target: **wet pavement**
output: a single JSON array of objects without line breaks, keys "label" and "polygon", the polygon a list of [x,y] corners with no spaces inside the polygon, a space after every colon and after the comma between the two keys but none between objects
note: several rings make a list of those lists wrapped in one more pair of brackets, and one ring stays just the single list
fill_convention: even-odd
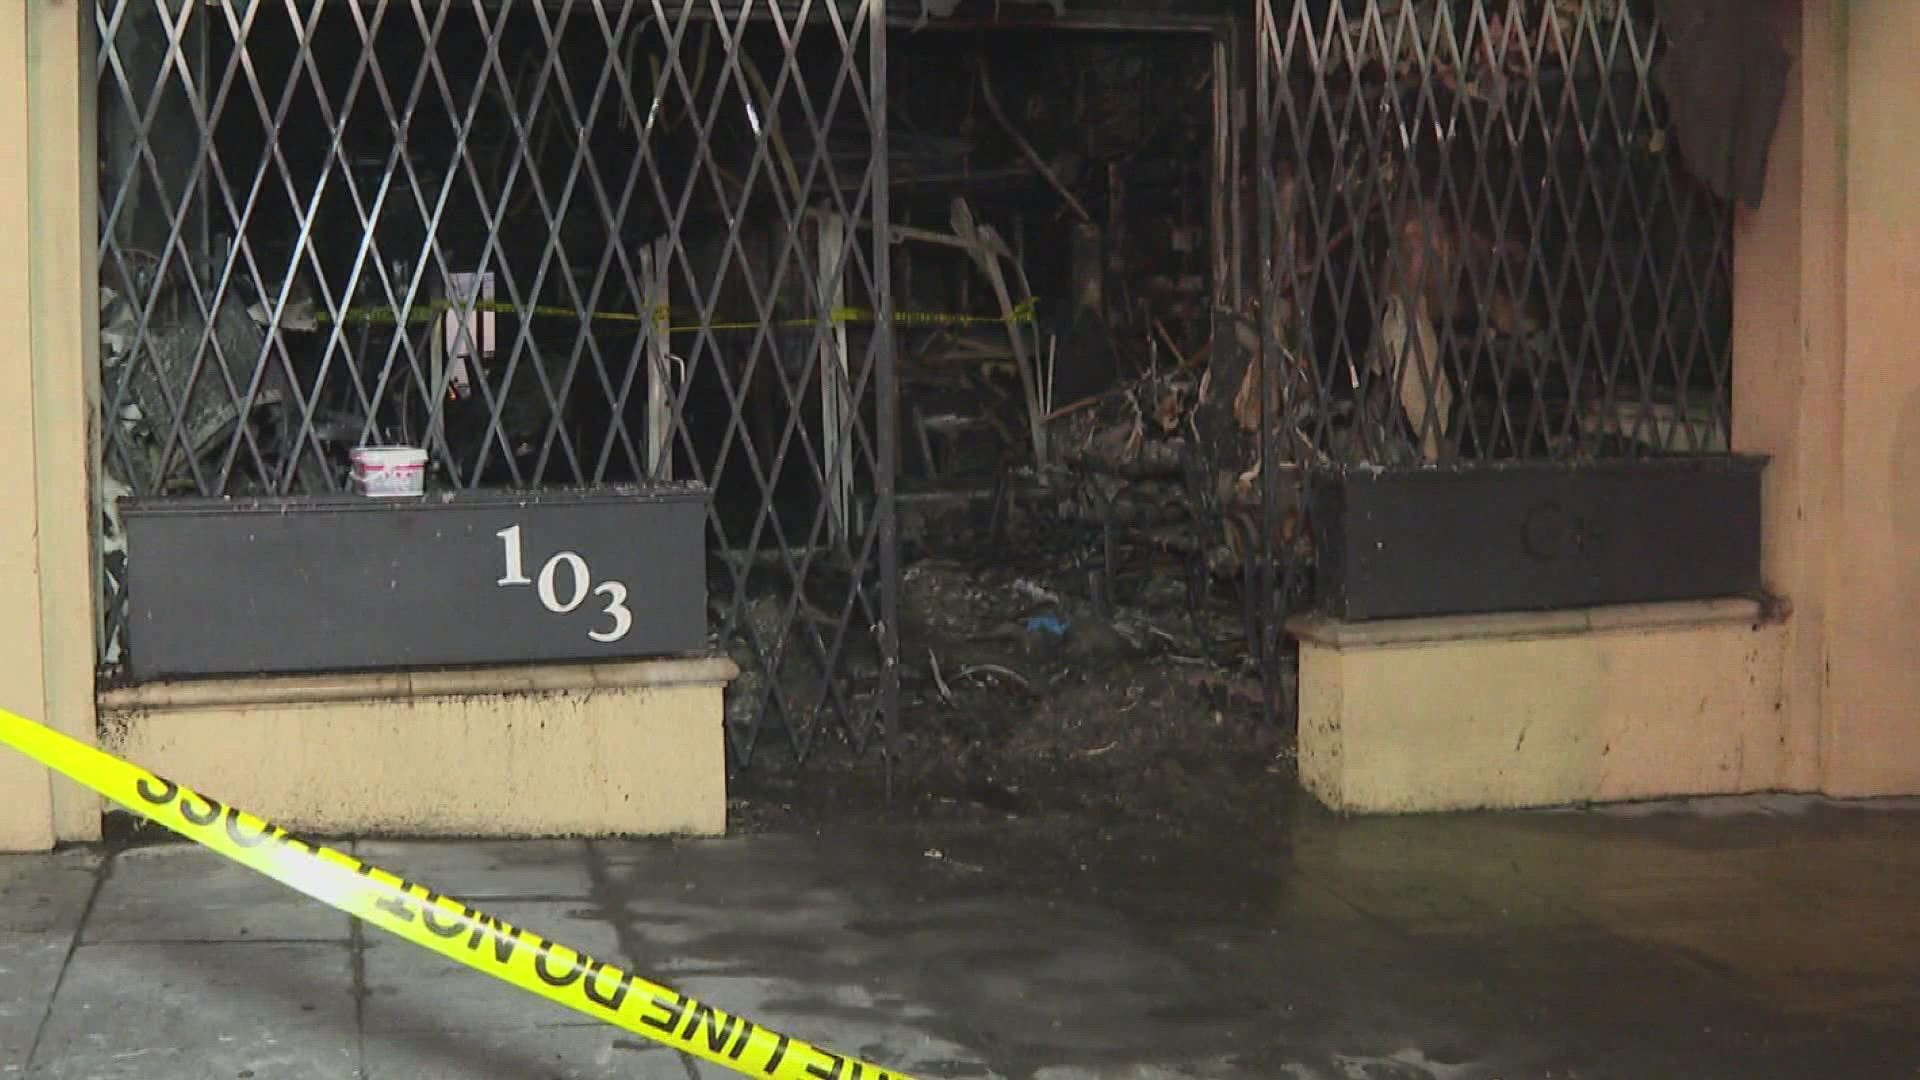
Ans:
[{"label": "wet pavement", "polygon": [[[1209,838],[1056,819],[944,825],[853,825],[688,842],[359,842],[359,857],[778,1029],[924,1077],[1151,1080],[1158,1078],[1884,1077],[1920,1075],[1920,803],[1842,804],[1769,797],[1577,812],[1344,821],[1317,814]],[[694,1078],[727,1075],[447,963],[190,846],[163,845],[0,859],[0,1076],[47,1078]]]}]

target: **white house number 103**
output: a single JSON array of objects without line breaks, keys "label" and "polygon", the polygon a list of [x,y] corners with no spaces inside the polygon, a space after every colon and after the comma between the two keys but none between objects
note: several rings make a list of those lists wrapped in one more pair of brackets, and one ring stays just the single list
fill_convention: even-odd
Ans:
[{"label": "white house number 103", "polygon": [[496,532],[503,545],[504,572],[496,585],[503,587],[532,585],[542,605],[554,614],[568,614],[580,608],[590,596],[606,598],[600,613],[611,619],[611,626],[604,630],[590,630],[587,635],[596,642],[609,643],[623,639],[632,630],[633,616],[627,605],[629,595],[627,585],[612,579],[594,584],[588,563],[576,552],[561,551],[545,561],[536,578],[530,579],[525,575],[521,526],[516,525]]}]

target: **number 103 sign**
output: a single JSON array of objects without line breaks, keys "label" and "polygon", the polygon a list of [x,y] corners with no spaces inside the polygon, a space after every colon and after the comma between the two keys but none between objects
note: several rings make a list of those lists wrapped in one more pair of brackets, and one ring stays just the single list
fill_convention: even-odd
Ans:
[{"label": "number 103 sign", "polygon": [[131,542],[144,553],[128,580],[131,675],[138,681],[235,673],[333,672],[571,661],[604,662],[705,653],[712,645],[708,632],[707,492],[691,485],[655,485],[538,492],[459,491],[391,501],[345,496],[150,501],[124,506]]},{"label": "number 103 sign", "polygon": [[586,632],[586,636],[596,642],[613,643],[624,639],[633,629],[633,615],[628,605],[630,597],[628,586],[620,580],[595,581],[588,561],[575,551],[561,550],[546,558],[533,579],[526,575],[526,552],[522,526],[515,525],[498,531],[495,535],[501,543],[502,573],[496,583],[499,588],[531,587],[540,604],[549,612],[558,615],[569,615],[580,609],[592,598],[598,601],[597,610],[602,617],[601,625]]}]

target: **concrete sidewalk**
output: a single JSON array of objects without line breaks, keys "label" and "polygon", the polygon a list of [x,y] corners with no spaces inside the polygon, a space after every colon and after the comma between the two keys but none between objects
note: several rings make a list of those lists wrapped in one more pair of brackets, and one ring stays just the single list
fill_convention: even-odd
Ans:
[{"label": "concrete sidewalk", "polygon": [[[1549,814],[1291,824],[1250,858],[1243,846],[1115,832],[1071,822],[875,827],[702,842],[359,843],[359,857],[773,1027],[925,1077],[1127,1078],[1777,1077],[1920,1076],[1920,812],[1831,808],[1799,800],[1748,800],[1663,813]],[[173,845],[0,860],[0,1076],[46,1078],[695,1078],[729,1075],[525,995],[384,935],[194,848]]]}]

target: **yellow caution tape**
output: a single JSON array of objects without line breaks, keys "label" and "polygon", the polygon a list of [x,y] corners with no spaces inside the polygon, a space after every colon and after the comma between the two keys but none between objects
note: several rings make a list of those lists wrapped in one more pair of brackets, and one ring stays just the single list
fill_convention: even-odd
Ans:
[{"label": "yellow caution tape", "polygon": [[[568,307],[537,305],[523,309],[507,302],[485,300],[462,304],[444,300],[406,308],[406,322],[418,324],[449,312],[472,311],[533,317],[586,319],[635,324],[648,322],[648,316],[634,312],[584,312]],[[1010,316],[967,315],[931,312],[895,312],[891,321],[897,325],[918,325],[1029,324],[1036,320],[1038,298],[1029,298],[1016,306]],[[669,308],[655,307],[651,319],[667,333],[752,330],[762,328],[801,328],[815,326],[821,319],[793,319],[763,323],[751,320],[713,323],[672,324]],[[392,307],[362,307],[346,309],[337,320],[344,324],[393,325],[401,320]],[[834,325],[878,322],[878,313],[865,308],[835,307],[825,321]],[[334,321],[328,313],[319,313],[314,321],[323,325]]]},{"label": "yellow caution tape", "polygon": [[581,951],[534,934],[340,852],[296,838],[279,827],[191,790],[16,714],[0,709],[0,742],[182,836],[345,913],[528,992],[737,1073],[766,1080],[911,1080],[903,1074],[832,1052],[766,1028],[620,970]]}]

